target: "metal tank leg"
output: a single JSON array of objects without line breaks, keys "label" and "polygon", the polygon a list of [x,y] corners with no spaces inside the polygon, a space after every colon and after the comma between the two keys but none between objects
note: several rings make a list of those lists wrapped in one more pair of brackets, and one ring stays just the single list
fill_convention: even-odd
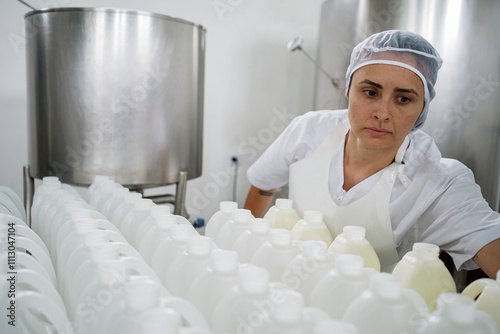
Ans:
[{"label": "metal tank leg", "polygon": [[180,215],[185,217],[187,216],[185,208],[186,189],[187,185],[187,171],[180,171],[179,174],[179,179],[176,185],[176,189],[174,209],[174,214],[176,215]]},{"label": "metal tank leg", "polygon": [[23,188],[24,204],[26,212],[26,222],[30,228],[31,226],[31,209],[33,200],[34,192],[34,178],[30,174],[30,166],[26,164],[23,168]]}]

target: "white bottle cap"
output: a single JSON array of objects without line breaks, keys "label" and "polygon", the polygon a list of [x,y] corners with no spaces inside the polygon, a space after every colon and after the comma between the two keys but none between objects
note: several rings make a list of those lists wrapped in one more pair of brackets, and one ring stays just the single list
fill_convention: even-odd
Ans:
[{"label": "white bottle cap", "polygon": [[156,215],[154,219],[156,227],[162,230],[167,230],[171,228],[172,226],[176,224],[176,219],[175,215],[169,214],[163,214],[159,215]]},{"label": "white bottle cap", "polygon": [[269,234],[269,242],[274,246],[287,246],[291,245],[292,240],[291,236],[291,232],[290,230],[282,229],[270,229]]},{"label": "white bottle cap", "polygon": [[292,208],[293,204],[293,202],[291,199],[279,198],[277,200],[276,198],[275,204],[278,208],[283,209],[288,209]]},{"label": "white bottle cap", "polygon": [[358,276],[362,275],[364,267],[364,260],[361,256],[352,254],[339,254],[335,259],[335,265],[337,269],[342,275],[351,276]]},{"label": "white bottle cap", "polygon": [[431,260],[438,259],[440,250],[438,246],[433,244],[428,243],[416,242],[418,243],[414,243],[412,250],[415,254],[416,255],[424,260]]},{"label": "white bottle cap", "polygon": [[150,211],[153,206],[154,202],[150,199],[142,198],[141,199],[134,202],[134,210],[143,212],[147,212]]},{"label": "white bottle cap", "polygon": [[134,279],[126,285],[125,290],[125,299],[127,307],[133,310],[140,311],[157,306],[158,306],[159,302],[158,296],[159,296],[160,287],[158,283],[152,279],[142,276]]},{"label": "white bottle cap", "polygon": [[402,288],[402,283],[401,279],[397,276],[387,273],[375,273],[370,279],[369,285],[371,290],[377,295],[383,299],[392,300],[397,299],[401,296]]},{"label": "white bottle cap", "polygon": [[268,220],[267,219],[259,218],[253,218],[249,220],[249,229],[253,234],[262,235],[266,235],[269,233],[270,229],[270,224]]},{"label": "white bottle cap", "polygon": [[330,319],[320,320],[315,326],[313,334],[329,334],[333,333],[346,334],[357,334],[358,332],[357,327],[353,324],[349,322],[340,320]]},{"label": "white bottle cap", "polygon": [[470,324],[474,322],[475,314],[476,310],[473,298],[457,293],[443,293],[439,295],[437,302],[437,308],[439,312],[443,314],[444,317],[458,323],[463,324]]},{"label": "white bottle cap", "polygon": [[182,325],[182,320],[179,314],[174,310],[170,308],[154,308],[144,311],[141,315],[139,321],[140,325],[140,329],[139,333],[144,334],[157,334],[174,333],[178,333]]},{"label": "white bottle cap", "polygon": [[203,257],[209,256],[212,249],[212,241],[209,237],[203,236],[190,236],[186,241],[186,248],[187,252],[190,256]]},{"label": "white bottle cap", "polygon": [[263,268],[255,266],[245,266],[241,267],[238,273],[238,280],[240,288],[246,293],[251,294],[257,294],[259,295],[264,294],[268,291],[270,274],[269,271]]},{"label": "white bottle cap", "polygon": [[92,258],[95,262],[101,263],[108,260],[118,259],[119,255],[119,248],[118,244],[114,243],[104,243],[102,244],[98,244],[91,246],[91,250]]},{"label": "white bottle cap", "polygon": [[229,201],[222,201],[221,203],[220,201],[219,207],[220,211],[225,214],[230,214],[239,207],[237,202]]},{"label": "white bottle cap", "polygon": [[226,273],[235,273],[238,268],[238,252],[231,250],[220,249],[216,249],[211,252],[210,258],[210,265],[215,272]]},{"label": "white bottle cap", "polygon": [[186,241],[191,235],[192,237],[192,227],[182,224],[175,224],[170,227],[170,236],[172,240],[177,241]]},{"label": "white bottle cap", "polygon": [[171,210],[169,206],[163,205],[153,205],[151,208],[151,216],[155,217],[161,215],[166,215],[171,214]]},{"label": "white bottle cap", "polygon": [[126,196],[125,198],[125,202],[128,203],[133,203],[138,200],[141,199],[142,199],[142,195],[140,193],[134,192],[129,192]]},{"label": "white bottle cap", "polygon": [[102,243],[106,243],[109,242],[109,230],[106,230],[96,229],[94,230],[88,231],[84,233],[85,244],[90,247],[91,246]]},{"label": "white bottle cap", "polygon": [[76,232],[80,234],[82,234],[88,231],[94,230],[98,229],[98,225],[97,220],[89,218],[80,218],[74,221],[74,227]]},{"label": "white bottle cap", "polygon": [[61,181],[55,176],[44,176],[42,180],[44,185],[56,185],[60,186],[61,185]]},{"label": "white bottle cap", "polygon": [[112,197],[118,197],[118,198],[126,196],[129,192],[129,189],[118,184],[116,184],[114,189],[112,193]]},{"label": "white bottle cap", "polygon": [[366,231],[365,227],[350,225],[348,225],[343,227],[343,235],[347,240],[354,241],[360,241],[365,239]]},{"label": "white bottle cap", "polygon": [[305,211],[304,214],[304,220],[305,220],[309,223],[313,223],[311,224],[317,223],[321,223],[323,218],[323,213],[318,211]]},{"label": "white bottle cap", "polygon": [[232,214],[231,216],[231,220],[232,220],[237,224],[246,224],[248,223],[250,219],[254,218],[251,213],[250,210],[244,209],[235,209]]}]

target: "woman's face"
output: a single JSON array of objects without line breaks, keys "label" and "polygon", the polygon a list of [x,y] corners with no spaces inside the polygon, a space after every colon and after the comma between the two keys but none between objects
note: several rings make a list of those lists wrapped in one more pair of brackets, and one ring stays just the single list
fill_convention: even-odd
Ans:
[{"label": "woman's face", "polygon": [[350,135],[359,140],[367,149],[398,149],[406,136],[412,129],[424,106],[424,86],[421,80],[414,72],[402,67],[384,64],[374,64],[362,67],[353,74],[348,96],[349,100],[348,114],[351,127]]}]

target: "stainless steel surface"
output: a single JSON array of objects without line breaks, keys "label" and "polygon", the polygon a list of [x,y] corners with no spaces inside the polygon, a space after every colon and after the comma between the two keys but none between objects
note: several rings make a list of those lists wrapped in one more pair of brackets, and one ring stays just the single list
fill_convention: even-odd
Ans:
[{"label": "stainless steel surface", "polygon": [[30,166],[26,164],[23,168],[23,195],[24,205],[26,213],[26,222],[30,228],[31,226],[31,209],[33,201],[34,191],[35,187],[34,186],[34,178],[31,177],[30,172]]},{"label": "stainless steel surface", "polygon": [[27,39],[27,68],[29,103],[29,160],[32,176],[38,178],[54,174],[67,184],[90,185],[95,175],[109,175],[123,185],[144,187],[164,185],[178,182],[179,171],[187,171],[187,179],[201,176],[202,166],[203,107],[205,30],[202,26],[183,20],[153,13],[116,9],[86,8],[59,8],[29,12],[25,16],[26,30],[36,29],[36,34]]},{"label": "stainless steel surface", "polygon": [[[500,40],[497,35],[500,30],[500,0],[421,0],[417,1],[405,0],[394,1],[380,0],[326,0],[322,7],[317,59],[323,68],[334,77],[342,77],[341,86],[345,88],[345,72],[349,62],[350,53],[356,44],[375,32],[391,29],[401,29],[416,32],[428,39],[437,49],[444,61],[438,77],[436,98],[431,102],[429,116],[423,130],[434,137],[444,156],[460,160],[472,170],[484,196],[494,210],[499,210],[500,202]],[[345,90],[339,91],[334,90],[324,76],[318,74],[316,80],[315,109],[336,109],[346,107]]]}]

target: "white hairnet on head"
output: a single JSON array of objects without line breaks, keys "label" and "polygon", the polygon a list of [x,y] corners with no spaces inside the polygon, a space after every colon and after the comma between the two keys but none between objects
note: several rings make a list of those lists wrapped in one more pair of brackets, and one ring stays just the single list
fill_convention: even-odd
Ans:
[{"label": "white hairnet on head", "polygon": [[406,31],[396,30],[389,30],[383,32],[377,33],[369,37],[355,47],[351,55],[350,64],[346,73],[346,97],[348,93],[350,85],[350,81],[354,72],[361,67],[373,64],[385,64],[398,66],[406,68],[418,75],[423,82],[425,93],[423,110],[415,124],[413,129],[418,129],[423,125],[427,115],[430,101],[434,98],[435,94],[434,88],[437,78],[437,73],[442,64],[442,60],[433,46],[426,40],[418,34]]}]

